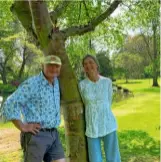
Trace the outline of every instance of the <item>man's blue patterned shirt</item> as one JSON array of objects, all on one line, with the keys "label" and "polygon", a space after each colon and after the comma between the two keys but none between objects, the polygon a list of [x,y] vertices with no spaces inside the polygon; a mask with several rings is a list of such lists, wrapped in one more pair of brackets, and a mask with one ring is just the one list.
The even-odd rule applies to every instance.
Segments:
[{"label": "man's blue patterned shirt", "polygon": [[46,79],[43,74],[43,72],[42,72],[38,75],[30,78],[22,83],[16,91],[10,96],[9,96],[5,102],[2,107],[2,113],[3,117],[7,120],[15,120],[13,119],[21,120],[25,123],[40,123],[42,128],[56,128],[60,123],[60,98],[59,83],[57,78],[55,78],[53,84],[49,84],[49,83]]}]

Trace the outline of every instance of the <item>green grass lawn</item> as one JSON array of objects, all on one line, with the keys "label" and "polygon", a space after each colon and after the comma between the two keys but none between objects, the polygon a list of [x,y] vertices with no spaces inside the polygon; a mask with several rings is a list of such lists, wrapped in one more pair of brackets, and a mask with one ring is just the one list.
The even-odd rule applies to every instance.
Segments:
[{"label": "green grass lawn", "polygon": [[136,130],[140,129],[145,131],[155,138],[155,139],[159,139],[159,134],[160,106],[160,88],[155,88],[151,87],[152,83],[152,80],[134,80],[129,84],[122,84],[122,81],[119,81],[120,85],[133,91],[134,93],[134,97],[129,98],[113,104],[113,111],[116,115],[119,126],[119,131],[121,131],[125,129],[132,129]]},{"label": "green grass lawn", "polygon": [[[142,79],[138,79],[136,80],[131,80],[127,81],[130,83],[125,83],[125,80],[118,80],[117,79],[116,84],[122,86],[123,88],[127,88],[132,91],[135,92],[160,92],[160,88],[152,87],[152,79],[144,79],[140,80]],[[160,84],[160,79],[158,79],[158,83]]]},{"label": "green grass lawn", "polygon": [[117,119],[118,125],[119,137],[122,160],[126,162],[131,161],[136,161],[140,162],[143,161],[148,162],[152,162],[159,161],[160,147],[159,149],[160,127],[160,88],[154,88],[150,85],[152,85],[152,80],[146,79],[148,80],[131,80],[127,85],[121,80],[117,81],[117,84],[134,92],[134,96],[123,100],[119,102],[114,102],[112,107],[115,115]]},{"label": "green grass lawn", "polygon": [[[119,140],[122,162],[159,162],[160,150],[159,140],[160,126],[160,88],[151,88],[152,80],[146,79],[148,80],[130,80],[128,84],[126,84],[121,80],[117,81],[117,84],[121,85],[121,86],[130,90],[134,92],[134,97],[130,97],[122,100],[118,102],[114,102],[112,106],[113,111],[116,117],[118,124],[118,132]],[[0,162],[10,162],[13,156],[18,157],[16,158],[23,156],[20,150],[16,151],[18,152],[4,153],[2,156],[0,153]],[[63,125],[60,129],[60,134],[64,149],[65,149],[65,141],[64,130]],[[8,123],[9,124],[0,124],[0,129],[8,128],[13,128],[13,125]],[[3,161],[1,160],[3,155]],[[19,161],[14,161],[17,162]]]}]

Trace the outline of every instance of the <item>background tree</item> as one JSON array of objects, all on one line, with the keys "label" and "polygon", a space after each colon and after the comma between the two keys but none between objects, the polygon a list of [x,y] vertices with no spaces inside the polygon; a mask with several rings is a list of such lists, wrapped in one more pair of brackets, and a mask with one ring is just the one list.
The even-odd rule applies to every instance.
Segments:
[{"label": "background tree", "polygon": [[76,76],[79,81],[82,77],[82,61],[83,57],[87,54],[95,54],[95,50],[92,48],[91,47],[91,43],[90,38],[91,40],[91,34],[87,34],[82,36],[77,36],[69,38],[66,44],[67,44],[66,46],[66,50],[72,66]]},{"label": "background tree", "polygon": [[123,16],[124,20],[124,25],[132,29],[138,29],[138,30],[140,34],[143,38],[144,42],[146,46],[147,52],[147,57],[149,57],[152,63],[152,70],[153,82],[153,86],[158,86],[158,82],[157,81],[159,74],[158,70],[159,68],[160,46],[159,48],[160,40],[159,20],[159,17],[160,1],[156,0],[157,1],[148,0],[150,1],[139,1],[135,4],[137,5],[130,5],[131,2],[129,1],[127,5],[129,9],[132,12],[125,12],[125,15]]},{"label": "background tree", "polygon": [[15,80],[24,80],[23,76],[25,72],[25,66],[27,62],[28,58],[31,53],[30,51],[29,53],[30,46],[28,41],[27,43],[27,38],[26,33],[25,33],[23,28],[10,11],[10,6],[11,6],[13,2],[11,1],[2,1],[0,4],[1,4],[0,11],[1,15],[0,20],[0,52],[0,73],[2,80],[3,84],[10,84],[10,81]]},{"label": "background tree", "polygon": [[117,55],[114,60],[114,64],[116,69],[117,70],[121,71],[123,73],[123,77],[126,79],[126,83],[128,83],[128,79],[131,78],[139,78],[142,73],[143,68],[141,68],[142,64],[142,59],[139,55],[128,53],[121,53]]},{"label": "background tree", "polygon": [[113,76],[113,71],[110,58],[109,56],[110,55],[103,51],[99,53],[96,55],[96,56],[99,62],[100,68],[100,74],[106,77],[110,77],[112,80]]},{"label": "background tree", "polygon": [[[0,72],[1,78],[4,84],[7,84],[7,73],[11,70],[10,66],[8,66],[9,61],[12,57],[14,54],[15,50],[14,43],[10,41],[11,42],[5,43],[7,42],[1,42],[0,45]],[[0,8],[1,17],[0,18],[0,38],[5,37],[14,33],[13,27],[15,27],[15,23],[13,23],[13,18],[12,14],[9,9],[9,6],[13,3],[10,1],[6,1],[8,2],[3,1],[2,4],[3,7]],[[8,21],[5,21],[6,20]]]},{"label": "background tree", "polygon": [[[153,56],[153,39],[152,37],[147,35],[148,36],[144,36],[141,34],[137,35],[128,37],[126,42],[124,46],[123,47],[122,51],[134,53],[135,54],[139,54],[143,59],[143,63],[142,61],[145,70],[144,71],[144,77],[153,77],[153,70],[152,72],[153,66],[153,61],[154,63]],[[159,59],[158,57],[157,59],[156,59],[158,63],[157,63],[158,65],[155,67],[157,68],[156,70],[159,75]],[[147,74],[147,67],[150,71]],[[151,71],[150,69],[151,67]]]}]

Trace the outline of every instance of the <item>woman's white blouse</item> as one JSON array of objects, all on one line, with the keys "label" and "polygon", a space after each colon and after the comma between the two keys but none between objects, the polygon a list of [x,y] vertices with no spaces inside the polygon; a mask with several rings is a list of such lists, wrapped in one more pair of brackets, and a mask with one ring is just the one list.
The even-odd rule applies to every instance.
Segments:
[{"label": "woman's white blouse", "polygon": [[98,81],[97,82],[93,82],[87,78],[83,80],[79,83],[80,92],[84,103],[85,105],[85,109],[86,129],[86,136],[93,138],[101,137],[106,135],[116,130],[117,130],[117,124],[114,116],[111,110],[112,98],[112,92],[113,94],[112,85],[112,81],[108,78],[101,76],[100,76]]}]

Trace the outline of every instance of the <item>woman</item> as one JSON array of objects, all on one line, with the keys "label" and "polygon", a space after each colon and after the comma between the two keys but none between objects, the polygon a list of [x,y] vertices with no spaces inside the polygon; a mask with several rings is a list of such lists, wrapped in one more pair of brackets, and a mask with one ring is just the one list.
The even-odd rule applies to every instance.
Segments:
[{"label": "woman", "polygon": [[112,81],[108,78],[99,75],[99,66],[98,62],[94,56],[90,55],[86,55],[83,59],[82,64],[87,77],[79,83],[80,91],[83,101],[85,105],[86,129],[86,134],[88,143],[88,147],[89,157],[90,162],[102,162],[101,141],[102,140],[104,144],[104,149],[106,158],[106,162],[121,162],[119,149],[118,142],[117,134],[116,129],[117,131],[117,126],[115,118],[111,110],[112,98]]}]

